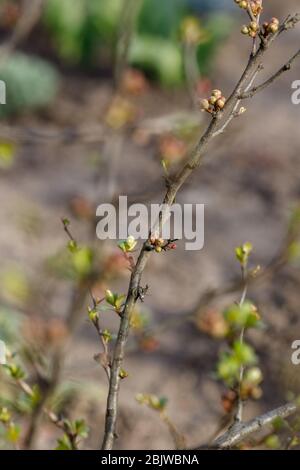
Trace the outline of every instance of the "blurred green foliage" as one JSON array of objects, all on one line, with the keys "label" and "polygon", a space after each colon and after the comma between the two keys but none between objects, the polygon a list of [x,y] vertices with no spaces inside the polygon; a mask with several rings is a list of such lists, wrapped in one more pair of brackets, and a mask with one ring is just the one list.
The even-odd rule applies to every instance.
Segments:
[{"label": "blurred green foliage", "polygon": [[[73,65],[83,65],[88,66],[99,65],[99,59],[107,63],[107,56],[112,61],[117,33],[123,13],[123,0],[75,0],[71,2],[67,0],[48,0],[45,12],[44,21],[53,41],[57,53],[62,60]],[[129,56],[130,63],[147,71],[153,77],[159,80],[162,84],[171,86],[182,83],[183,77],[182,45],[179,32],[181,23],[186,16],[191,14],[187,0],[141,0],[141,7],[133,34]],[[208,33],[209,40],[199,46],[198,51],[198,59],[201,71],[206,73],[209,69],[216,48],[219,43],[229,32],[232,22],[229,16],[225,14],[219,15],[214,14],[205,19],[203,26]]]},{"label": "blurred green foliage", "polygon": [[89,247],[78,247],[73,251],[71,251],[68,245],[68,251],[62,250],[47,259],[46,266],[47,271],[55,277],[55,278],[69,280],[81,280],[87,277],[91,273],[94,254]]},{"label": "blurred green foliage", "polygon": [[45,23],[53,38],[57,52],[62,59],[72,64],[85,63],[89,64],[92,60],[99,46],[104,45],[112,45],[121,11],[122,7],[122,0],[74,0],[71,2],[68,0],[48,0],[45,11]]},{"label": "blurred green foliage", "polygon": [[0,117],[6,116],[19,111],[25,111],[30,108],[31,109],[42,107],[48,105],[54,98],[58,88],[58,75],[54,67],[47,62],[39,58],[31,56],[18,52],[13,54],[0,65],[0,79],[6,83],[6,105],[0,107]]},{"label": "blurred green foliage", "polygon": [[144,0],[139,17],[137,28],[137,32],[140,34],[145,34],[176,41],[182,18],[188,14],[188,2],[185,0]]},{"label": "blurred green foliage", "polygon": [[0,292],[4,299],[9,302],[12,302],[16,305],[24,305],[28,300],[30,296],[30,286],[27,278],[24,272],[17,266],[12,265],[3,270],[0,274]]},{"label": "blurred green foliage", "polygon": [[14,159],[15,155],[15,147],[13,143],[3,141],[5,142],[0,141],[0,170],[12,168],[11,167],[13,164]]},{"label": "blurred green foliage", "polygon": [[12,308],[0,306],[0,337],[6,344],[10,345],[14,345],[19,337],[21,333],[21,327],[23,318],[21,314],[20,314]]}]

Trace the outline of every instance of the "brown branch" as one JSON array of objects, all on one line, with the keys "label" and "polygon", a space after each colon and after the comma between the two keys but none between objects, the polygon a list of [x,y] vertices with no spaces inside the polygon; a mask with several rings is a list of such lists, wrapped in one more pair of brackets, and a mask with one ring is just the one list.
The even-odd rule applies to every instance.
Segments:
[{"label": "brown branch", "polygon": [[[107,402],[106,415],[105,430],[102,448],[106,450],[112,449],[116,433],[116,425],[118,406],[118,400],[120,380],[119,376],[125,353],[125,349],[128,337],[130,325],[130,317],[134,308],[137,299],[135,294],[140,286],[142,275],[152,251],[150,242],[146,240],[141,250],[135,267],[131,275],[126,302],[123,310],[117,339],[114,351],[111,373],[109,390]],[[175,199],[177,193],[187,179],[202,162],[203,155],[218,128],[219,123],[228,112],[230,114],[235,108],[236,104],[239,100],[239,96],[243,93],[251,80],[261,66],[261,62],[265,53],[278,35],[278,33],[269,37],[262,41],[256,53],[251,53],[249,60],[245,69],[233,92],[227,101],[222,112],[219,112],[214,115],[206,130],[193,150],[185,164],[175,177],[167,182],[167,191],[163,201],[167,206],[171,206]],[[290,17],[280,26],[279,33],[290,27],[298,22],[300,17],[293,21]]]},{"label": "brown branch", "polygon": [[272,424],[276,418],[286,418],[294,414],[298,409],[296,405],[292,403],[287,404],[282,406],[244,423],[237,423],[232,426],[229,430],[219,437],[214,441],[211,447],[217,449],[228,449],[234,447],[238,444],[242,442],[245,438],[254,433],[260,430],[266,426]]},{"label": "brown branch", "polygon": [[268,86],[270,85],[284,73],[290,70],[293,64],[300,56],[300,48],[289,60],[286,64],[283,65],[280,69],[264,82],[261,84],[240,95],[240,99],[242,100],[244,99],[251,98],[257,93],[263,90]]},{"label": "brown branch", "polygon": [[296,13],[295,15],[288,15],[288,16],[284,22],[282,24],[279,30],[278,34],[280,34],[285,31],[286,31],[295,27],[300,20],[300,13]]}]

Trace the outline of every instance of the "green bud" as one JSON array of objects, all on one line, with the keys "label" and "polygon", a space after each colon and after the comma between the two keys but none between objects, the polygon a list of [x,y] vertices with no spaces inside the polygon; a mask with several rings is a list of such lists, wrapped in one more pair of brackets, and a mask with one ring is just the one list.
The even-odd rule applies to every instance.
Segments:
[{"label": "green bud", "polygon": [[233,350],[234,354],[240,365],[251,365],[256,363],[257,359],[254,351],[252,347],[244,342],[238,341],[236,341],[233,346]]},{"label": "green bud", "polygon": [[0,422],[2,422],[4,424],[8,423],[11,419],[11,415],[6,407],[2,407],[4,408],[0,408]]},{"label": "green bud", "polygon": [[17,443],[18,440],[20,435],[20,427],[17,425],[13,423],[10,423],[7,430],[6,435],[6,439],[10,442],[14,444]]},{"label": "green bud", "polygon": [[236,257],[241,264],[243,266],[245,266],[247,264],[249,257],[250,253],[252,252],[253,248],[252,244],[249,242],[247,242],[242,245],[236,248],[235,251]]},{"label": "green bud", "polygon": [[123,369],[121,369],[119,375],[120,378],[123,379],[127,378],[129,375],[127,371]]},{"label": "green bud", "polygon": [[107,289],[105,292],[105,298],[106,302],[113,306],[115,306],[116,294],[114,294],[111,290]]},{"label": "green bud", "polygon": [[66,227],[70,225],[70,223],[69,219],[65,218],[63,218],[62,221],[63,225]]},{"label": "green bud", "polygon": [[68,243],[68,248],[71,253],[75,253],[76,252],[78,248],[77,244],[75,240],[70,240]]},{"label": "green bud", "polygon": [[112,335],[109,330],[105,329],[102,334],[102,336],[106,343],[109,343],[112,339]]},{"label": "green bud", "polygon": [[255,306],[250,301],[246,301],[241,305],[233,304],[227,308],[224,312],[224,317],[227,322],[231,327],[238,328],[251,328],[258,327],[261,323],[260,316]]},{"label": "green bud", "polygon": [[119,247],[124,253],[133,251],[137,244],[137,242],[134,237],[130,236],[125,240],[121,241],[118,245]]},{"label": "green bud", "polygon": [[252,385],[257,385],[261,383],[263,379],[263,375],[261,369],[257,367],[250,367],[245,373],[244,377],[244,381],[247,382]]},{"label": "green bud", "polygon": [[15,364],[9,364],[6,368],[10,376],[15,379],[21,379],[25,377],[25,373],[21,367],[19,365]]},{"label": "green bud", "polygon": [[90,309],[89,307],[88,312],[89,319],[93,322],[91,323],[95,323],[99,318],[99,314],[96,309]]}]

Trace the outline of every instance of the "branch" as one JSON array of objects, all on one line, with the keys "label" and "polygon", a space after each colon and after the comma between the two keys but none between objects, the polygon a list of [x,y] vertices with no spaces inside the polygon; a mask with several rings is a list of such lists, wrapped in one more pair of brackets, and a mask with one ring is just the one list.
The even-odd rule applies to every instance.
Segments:
[{"label": "branch", "polygon": [[[241,102],[241,98],[239,96],[233,109],[229,115],[228,119],[225,122],[222,127],[217,130],[213,135],[213,138],[225,132],[226,129],[233,119],[242,115],[246,110],[246,109],[242,107],[238,110],[239,106]],[[244,94],[251,88],[256,78],[257,74],[261,71],[263,67],[262,68],[261,63],[257,68],[257,69],[252,78],[250,82],[246,88]]]},{"label": "branch", "polygon": [[255,432],[259,431],[264,427],[273,423],[276,418],[286,418],[290,416],[295,413],[298,409],[296,405],[292,403],[287,404],[282,406],[264,414],[249,421],[242,424],[240,423],[234,424],[229,430],[214,441],[211,448],[220,449],[226,449],[231,448],[235,446],[241,442],[247,437]]},{"label": "branch", "polygon": [[279,30],[279,34],[290,29],[294,28],[300,20],[300,13],[296,13],[295,15],[289,15],[283,23],[280,29]]},{"label": "branch", "polygon": [[[137,300],[136,293],[140,286],[142,275],[152,252],[152,248],[149,239],[143,245],[136,264],[132,272],[125,304],[122,314],[117,340],[115,346],[111,370],[110,383],[106,411],[105,431],[103,440],[102,449],[109,450],[113,448],[114,441],[116,433],[116,424],[118,408],[118,400],[120,380],[120,372],[125,353],[125,349],[129,333],[130,325],[130,317]],[[167,181],[167,190],[163,202],[168,207],[172,206],[179,190],[188,178],[193,172],[202,162],[203,155],[218,128],[219,122],[222,122],[223,118],[234,110],[241,94],[244,93],[247,87],[261,66],[261,62],[265,53],[278,35],[278,33],[265,38],[261,43],[256,53],[251,53],[248,62],[244,71],[234,90],[224,106],[223,110],[214,114],[206,130],[195,147],[191,152],[186,162],[174,178]],[[300,21],[300,15],[298,20],[288,18],[279,29],[279,33]]]},{"label": "branch", "polygon": [[285,72],[290,70],[293,64],[300,55],[300,48],[295,54],[295,55],[291,57],[287,63],[285,64],[274,74],[271,77],[261,84],[240,95],[240,100],[251,98],[257,93],[263,90],[268,86],[270,85],[277,79]]}]

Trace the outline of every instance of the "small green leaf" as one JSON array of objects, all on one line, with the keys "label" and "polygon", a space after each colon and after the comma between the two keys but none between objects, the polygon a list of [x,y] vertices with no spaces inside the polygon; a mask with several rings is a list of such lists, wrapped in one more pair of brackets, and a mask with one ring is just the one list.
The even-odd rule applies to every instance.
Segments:
[{"label": "small green leaf", "polygon": [[240,366],[239,362],[235,356],[229,353],[223,353],[217,364],[217,376],[227,384],[231,386],[235,383],[238,377]]},{"label": "small green leaf", "polygon": [[244,378],[244,382],[245,382],[252,385],[259,385],[263,380],[263,375],[261,369],[258,367],[251,367],[245,371]]},{"label": "small green leaf", "polygon": [[13,423],[10,423],[7,429],[6,433],[6,437],[8,441],[14,444],[17,443],[18,439],[19,439],[20,433],[21,430],[19,426]]},{"label": "small green leaf", "polygon": [[99,314],[96,308],[92,309],[89,308],[88,310],[88,314],[89,318],[92,322],[93,323],[95,323],[99,318]]},{"label": "small green leaf", "polygon": [[242,245],[236,248],[235,251],[236,257],[240,264],[244,266],[247,264],[249,257],[250,253],[252,252],[253,248],[252,244],[249,242],[247,242]]},{"label": "small green leaf", "polygon": [[276,432],[281,430],[286,424],[285,420],[281,417],[277,417],[272,421],[272,425],[274,429]]},{"label": "small green leaf", "polygon": [[166,176],[169,176],[168,163],[168,161],[164,159],[162,159],[161,162],[161,164],[163,168],[164,172]]},{"label": "small green leaf", "polygon": [[154,395],[150,395],[149,400],[149,406],[155,410],[161,411],[165,409],[168,401],[166,397],[158,397]]},{"label": "small green leaf", "polygon": [[163,411],[166,407],[168,401],[166,397],[159,397],[155,395],[151,394],[144,394],[138,393],[140,394],[136,395],[136,399],[138,403],[143,404],[157,411]]},{"label": "small green leaf", "polygon": [[168,401],[169,400],[165,397],[161,397],[159,400],[160,404],[160,409],[162,410],[166,408]]},{"label": "small green leaf", "polygon": [[126,246],[125,241],[122,241],[118,243],[118,247],[125,253],[126,253]]},{"label": "small green leaf", "polygon": [[297,446],[299,446],[300,442],[300,438],[296,436],[293,436],[292,441],[291,439],[290,446],[291,448]]},{"label": "small green leaf", "polygon": [[272,449],[279,449],[281,445],[279,438],[277,435],[274,434],[269,436],[265,439],[265,444],[267,448]]},{"label": "small green leaf", "polygon": [[42,396],[38,385],[34,384],[32,388],[32,395],[30,396],[30,400],[33,408],[34,408],[40,403]]},{"label": "small green leaf", "polygon": [[107,344],[109,342],[112,340],[112,334],[108,331],[110,330],[105,329],[102,334],[103,338]]},{"label": "small green leaf", "polygon": [[63,225],[66,227],[70,225],[70,222],[68,218],[63,218],[62,221]]},{"label": "small green leaf", "polygon": [[112,290],[107,289],[105,292],[105,298],[106,302],[113,306],[115,306],[115,301],[117,297],[118,296],[111,291]]},{"label": "small green leaf", "polygon": [[133,251],[137,244],[137,242],[134,237],[130,236],[125,240],[120,241],[118,245],[119,247],[124,253]]},{"label": "small green leaf", "polygon": [[123,379],[127,378],[129,375],[127,371],[123,369],[121,369],[119,375],[120,378]]},{"label": "small green leaf", "polygon": [[68,243],[68,248],[71,253],[75,253],[78,249],[77,242],[74,240],[70,240]]},{"label": "small green leaf", "polygon": [[92,267],[93,254],[90,248],[88,247],[82,247],[84,248],[77,249],[74,253],[73,260],[74,266],[77,272],[81,278],[85,277],[90,274]]},{"label": "small green leaf", "polygon": [[254,351],[252,347],[249,345],[245,343],[240,341],[236,341],[233,346],[233,350],[235,357],[241,366],[242,365],[252,365],[256,363],[257,359]]},{"label": "small green leaf", "polygon": [[19,365],[15,364],[10,364],[5,366],[4,366],[8,372],[9,375],[13,378],[19,380],[17,379],[21,379],[25,377],[25,373],[21,367]]},{"label": "small green leaf", "polygon": [[84,439],[88,437],[89,429],[84,420],[82,419],[80,420],[76,420],[74,424],[75,432],[77,436],[82,438]]},{"label": "small green leaf", "polygon": [[247,328],[259,326],[260,322],[260,317],[254,305],[250,301],[245,301],[242,305],[234,304],[227,308],[224,312],[224,317],[230,326],[241,328],[243,327]]},{"label": "small green leaf", "polygon": [[108,288],[105,292],[105,299],[108,304],[114,307],[118,313],[123,305],[123,304],[126,297],[125,295],[120,295],[116,293],[114,293],[110,290]]},{"label": "small green leaf", "polygon": [[121,311],[120,310],[123,305],[126,298],[126,296],[124,295],[120,295],[120,297],[119,295],[115,301],[115,304],[114,305],[117,311]]},{"label": "small green leaf", "polygon": [[65,433],[63,436],[63,437],[57,440],[57,448],[56,446],[55,450],[72,450],[72,445],[69,438]]}]

